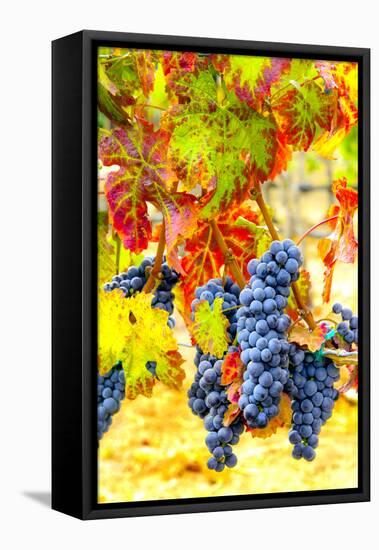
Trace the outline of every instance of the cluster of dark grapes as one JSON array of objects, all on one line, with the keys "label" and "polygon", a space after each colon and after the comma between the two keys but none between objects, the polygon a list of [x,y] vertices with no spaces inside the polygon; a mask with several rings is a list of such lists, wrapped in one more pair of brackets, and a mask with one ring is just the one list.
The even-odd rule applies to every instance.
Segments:
[{"label": "cluster of dark grapes", "polygon": [[292,456],[296,459],[303,458],[308,461],[312,461],[316,455],[315,449],[318,445],[320,431],[323,424],[331,417],[334,404],[340,395],[334,386],[340,377],[339,370],[328,357],[319,357],[315,354],[298,348],[295,344],[291,344],[289,353],[290,367],[290,377],[286,385],[285,390],[290,396],[292,400],[292,427],[289,433],[289,440],[293,447]]},{"label": "cluster of dark grapes", "polygon": [[[114,276],[111,281],[104,285],[104,290],[108,292],[119,288],[127,298],[142,290],[154,265],[155,258],[150,257],[146,257],[139,266],[130,266],[127,271]],[[178,273],[165,262],[161,265],[160,282],[155,290],[152,302],[152,307],[167,311],[171,316],[174,310],[174,295],[172,290],[178,281],[179,277]],[[175,322],[173,318],[169,317],[168,324],[170,328],[174,328]]]},{"label": "cluster of dark grapes", "polygon": [[236,321],[237,308],[240,304],[239,297],[241,289],[228,275],[223,282],[221,278],[215,278],[208,281],[206,285],[197,288],[195,294],[195,298],[191,304],[192,312],[198,302],[202,300],[208,301],[211,306],[216,298],[220,298],[223,300],[222,307],[223,311],[225,311],[225,315],[228,319],[230,324],[228,328],[228,333],[231,341],[233,341],[236,335],[237,328]]},{"label": "cluster of dark grapes", "polygon": [[97,430],[98,440],[100,440],[105,432],[107,432],[112,422],[112,416],[120,410],[121,402],[124,398],[125,394],[125,375],[120,363],[117,363],[109,372],[104,375],[98,374],[97,385],[97,402],[98,406],[97,413]]},{"label": "cluster of dark grapes", "polygon": [[[225,389],[221,384],[221,376],[223,360],[197,350],[195,361],[197,368],[194,381],[188,392],[189,405],[194,414],[204,419],[204,427],[209,432],[205,441],[208,449],[212,455],[207,462],[208,468],[220,472],[226,467],[233,468],[237,463],[237,458],[232,449],[232,445],[238,444],[239,436],[244,432],[244,426],[241,420],[237,419],[228,426],[224,426],[224,416],[230,404]],[[237,348],[230,346],[228,352],[236,352]]]},{"label": "cluster of dark grapes", "polygon": [[350,345],[353,343],[357,345],[358,343],[358,316],[354,316],[352,312],[349,308],[345,308],[339,303],[335,303],[332,308],[334,313],[341,315],[342,321],[337,326],[337,330],[338,334],[342,337],[345,342]]},{"label": "cluster of dark grapes", "polygon": [[249,284],[241,291],[239,299],[242,307],[237,311],[237,340],[241,349],[241,361],[246,367],[239,401],[239,405],[248,426],[252,428],[265,428],[270,420],[278,415],[281,395],[289,376],[288,363],[289,344],[286,335],[290,325],[290,317],[282,312],[287,306],[291,283],[299,278],[299,267],[302,263],[301,250],[290,240],[273,241],[269,250],[259,259],[249,261],[248,270],[251,276]]}]

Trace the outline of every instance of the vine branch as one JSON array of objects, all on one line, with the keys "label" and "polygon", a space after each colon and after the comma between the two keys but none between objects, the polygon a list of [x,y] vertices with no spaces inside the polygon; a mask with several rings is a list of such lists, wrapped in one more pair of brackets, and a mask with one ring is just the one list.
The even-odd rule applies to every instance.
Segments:
[{"label": "vine branch", "polygon": [[163,218],[162,225],[160,231],[159,240],[155,260],[154,265],[151,270],[148,278],[144,286],[143,291],[144,293],[148,293],[152,291],[159,280],[160,279],[161,269],[164,253],[166,243],[165,234],[165,222]]},{"label": "vine branch", "polygon": [[246,283],[243,274],[240,269],[237,262],[234,257],[232,253],[228,248],[226,244],[223,236],[215,220],[210,220],[209,223],[218,246],[224,256],[225,261],[225,265],[229,267],[232,274],[237,284],[243,289]]},{"label": "vine branch", "polygon": [[[256,202],[260,209],[268,229],[273,240],[280,240],[280,237],[273,223],[262,194],[260,184],[256,184],[251,192],[251,196]],[[311,330],[314,330],[317,326],[312,314],[303,302],[298,286],[296,282],[292,282],[291,286],[296,303],[300,314]]]},{"label": "vine branch", "polygon": [[336,219],[338,219],[339,215],[334,215],[336,216],[333,216],[323,220],[320,222],[314,225],[305,232],[300,238],[297,242],[297,246],[299,246],[302,241],[312,232],[317,228],[327,223]]}]

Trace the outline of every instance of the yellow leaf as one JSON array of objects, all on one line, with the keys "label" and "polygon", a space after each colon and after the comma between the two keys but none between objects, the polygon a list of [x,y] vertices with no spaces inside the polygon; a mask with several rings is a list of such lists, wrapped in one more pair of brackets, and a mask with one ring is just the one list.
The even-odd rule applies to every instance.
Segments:
[{"label": "yellow leaf", "polygon": [[[100,373],[105,373],[118,361],[122,362],[126,380],[126,397],[133,400],[140,394],[150,397],[156,380],[158,379],[170,387],[179,388],[184,377],[184,372],[180,365],[184,362],[178,350],[177,343],[170,328],[167,326],[168,312],[151,307],[152,294],[140,293],[128,299],[124,298],[122,292],[113,291],[109,293],[100,291],[99,300],[99,329],[98,346],[99,350],[98,367]],[[152,362],[156,364],[155,375],[146,368],[147,362]]]},{"label": "yellow leaf", "polygon": [[313,145],[312,150],[316,152],[321,156],[327,159],[332,160],[336,160],[335,151],[342,142],[348,133],[345,127],[343,127],[333,132],[326,131],[320,135]]},{"label": "yellow leaf", "polygon": [[315,352],[320,349],[322,344],[323,344],[325,335],[327,330],[325,326],[317,326],[314,330],[310,331],[308,328],[301,324],[293,325],[288,338],[290,342],[294,342],[301,346],[307,346],[310,352]]},{"label": "yellow leaf", "polygon": [[222,310],[222,306],[223,300],[220,298],[215,298],[212,309],[209,303],[205,300],[200,301],[195,307],[194,318],[191,329],[194,338],[204,353],[209,353],[221,359],[228,348],[228,340],[227,329],[229,323]]},{"label": "yellow leaf", "polygon": [[267,426],[263,429],[259,428],[246,428],[251,433],[252,437],[256,437],[265,439],[276,433],[278,429],[285,426],[289,427],[291,423],[292,416],[291,403],[289,398],[287,395],[283,394],[280,401],[279,410],[279,414],[275,418],[271,419]]}]

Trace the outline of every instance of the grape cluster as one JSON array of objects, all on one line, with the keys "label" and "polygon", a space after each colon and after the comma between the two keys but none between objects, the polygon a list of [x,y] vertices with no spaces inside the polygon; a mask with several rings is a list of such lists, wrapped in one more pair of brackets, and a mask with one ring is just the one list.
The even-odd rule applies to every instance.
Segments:
[{"label": "grape cluster", "polygon": [[105,432],[107,432],[112,422],[112,416],[120,410],[121,403],[125,395],[125,375],[120,363],[118,363],[107,373],[103,375],[98,374],[97,385],[97,402],[98,406],[97,413],[97,430],[98,440],[100,440]]},{"label": "grape cluster", "polygon": [[292,400],[292,427],[289,433],[289,440],[293,447],[292,456],[296,459],[303,458],[308,461],[312,461],[316,455],[315,449],[318,445],[318,438],[322,425],[331,417],[334,404],[339,396],[338,390],[333,387],[340,377],[339,369],[335,366],[331,360],[325,357],[319,357],[315,354],[298,348],[295,344],[291,344],[289,353],[290,367],[290,377],[286,385],[285,390],[290,396]]},{"label": "grape cluster", "polygon": [[334,313],[341,315],[342,321],[337,326],[337,332],[347,344],[351,345],[353,343],[357,345],[358,343],[358,316],[354,316],[352,312],[349,308],[345,308],[339,303],[335,303],[332,308]]},{"label": "grape cluster", "polygon": [[[232,445],[238,443],[239,437],[245,429],[241,420],[237,419],[228,426],[224,426],[224,416],[230,404],[225,389],[221,384],[222,360],[208,354],[203,354],[198,350],[194,361],[197,367],[194,381],[188,393],[190,407],[194,414],[204,419],[204,427],[209,432],[205,441],[208,449],[212,455],[207,462],[208,468],[220,472],[226,467],[233,468],[237,463],[237,458],[232,449]],[[228,352],[236,352],[237,348],[230,346]]]},{"label": "grape cluster", "polygon": [[278,414],[281,395],[288,378],[288,358],[289,346],[286,335],[290,325],[290,317],[282,312],[287,306],[291,283],[299,278],[299,267],[302,263],[301,251],[291,240],[273,241],[269,250],[259,259],[249,261],[248,270],[251,276],[250,282],[241,292],[239,297],[241,306],[237,313],[237,340],[241,349],[241,361],[246,366],[239,404],[247,425],[252,428],[265,428],[270,420]]},{"label": "grape cluster", "polygon": [[[142,290],[154,265],[155,258],[150,257],[146,257],[139,266],[130,266],[127,271],[114,276],[111,281],[104,284],[104,290],[108,292],[117,289],[122,290],[126,298]],[[161,281],[155,290],[152,302],[152,307],[167,311],[171,316],[174,310],[174,296],[172,289],[178,281],[179,277],[178,273],[164,262],[161,267]],[[174,328],[175,322],[173,318],[169,317],[168,324],[170,328]]]},{"label": "grape cluster", "polygon": [[211,306],[216,298],[220,298],[223,300],[222,309],[225,310],[225,315],[228,319],[230,323],[228,328],[228,332],[231,342],[235,338],[237,329],[236,320],[237,307],[240,305],[239,296],[241,291],[239,287],[228,275],[223,282],[221,278],[215,278],[210,280],[203,286],[197,287],[195,294],[195,298],[190,306],[193,312],[196,305],[200,300],[206,300]]}]

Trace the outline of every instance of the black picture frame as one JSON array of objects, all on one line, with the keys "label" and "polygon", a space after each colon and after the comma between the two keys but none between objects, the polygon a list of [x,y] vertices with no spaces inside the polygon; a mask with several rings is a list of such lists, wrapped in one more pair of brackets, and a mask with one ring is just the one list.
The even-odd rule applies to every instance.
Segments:
[{"label": "black picture frame", "polygon": [[[370,117],[370,49],[275,43],[219,39],[149,35],[85,30],[52,42],[52,133],[53,227],[52,276],[53,280],[52,343],[52,508],[81,519],[88,519],[229,510],[367,501],[370,497]],[[360,327],[358,425],[359,435],[358,488],[285,493],[105,504],[97,504],[97,458],[96,409],[97,297],[96,272],[97,222],[97,113],[96,50],[101,45],[152,49],[197,51],[354,61],[359,65],[359,286],[359,311]]]}]

